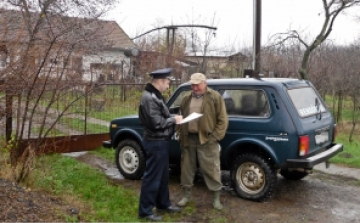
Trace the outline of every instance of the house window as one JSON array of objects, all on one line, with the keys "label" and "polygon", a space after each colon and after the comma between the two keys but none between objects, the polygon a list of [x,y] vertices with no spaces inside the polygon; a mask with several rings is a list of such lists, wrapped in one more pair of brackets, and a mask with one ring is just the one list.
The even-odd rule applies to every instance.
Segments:
[{"label": "house window", "polygon": [[7,57],[7,50],[5,45],[0,45],[0,68],[4,68],[6,67]]},{"label": "house window", "polygon": [[74,56],[72,59],[72,69],[76,71],[81,71],[83,67],[83,64],[82,57],[78,56]]},{"label": "house window", "polygon": [[5,68],[6,66],[7,54],[5,52],[1,52],[0,50],[0,68]]},{"label": "house window", "polygon": [[103,79],[114,81],[119,79],[122,75],[123,74],[122,69],[122,64],[116,63],[92,63],[90,64],[91,74],[92,72],[95,76],[93,77],[98,77],[99,82],[100,81],[104,81]]}]

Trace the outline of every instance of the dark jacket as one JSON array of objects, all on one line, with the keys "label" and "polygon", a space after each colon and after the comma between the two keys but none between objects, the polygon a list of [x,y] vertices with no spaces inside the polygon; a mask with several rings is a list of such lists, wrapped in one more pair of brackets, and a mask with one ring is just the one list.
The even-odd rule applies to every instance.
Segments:
[{"label": "dark jacket", "polygon": [[153,85],[148,83],[146,86],[140,101],[139,112],[139,118],[140,122],[144,129],[144,139],[149,140],[169,140],[174,133],[174,129],[176,121],[174,117],[171,117],[169,110],[165,103],[164,99],[162,95]]},{"label": "dark jacket", "polygon": [[[204,144],[212,139],[219,141],[225,136],[226,130],[228,126],[228,118],[225,106],[225,102],[219,93],[207,87],[204,97],[201,109],[202,117],[200,117],[198,128],[199,130],[199,138],[200,144]],[[189,146],[188,123],[183,124],[178,126],[179,141],[182,146]],[[189,114],[189,108],[192,96],[192,94],[190,93],[184,97],[180,105],[181,114],[186,118]]]}]

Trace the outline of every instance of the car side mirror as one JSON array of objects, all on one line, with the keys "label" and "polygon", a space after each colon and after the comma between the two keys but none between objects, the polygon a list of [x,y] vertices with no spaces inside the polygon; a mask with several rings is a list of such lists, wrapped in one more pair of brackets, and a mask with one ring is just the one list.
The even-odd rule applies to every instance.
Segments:
[{"label": "car side mirror", "polygon": [[178,114],[180,109],[180,106],[176,106],[178,107],[171,107],[169,108],[170,114]]}]

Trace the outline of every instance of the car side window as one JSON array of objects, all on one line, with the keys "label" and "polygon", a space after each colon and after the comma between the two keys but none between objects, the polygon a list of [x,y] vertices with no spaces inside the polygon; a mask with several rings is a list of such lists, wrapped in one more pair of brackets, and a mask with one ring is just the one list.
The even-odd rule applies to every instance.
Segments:
[{"label": "car side window", "polygon": [[262,118],[270,116],[270,109],[269,105],[268,100],[264,91],[262,90],[256,90],[240,89],[238,90],[223,90],[219,91],[223,98],[224,99],[226,108],[228,115],[235,115],[251,117],[262,117]]}]

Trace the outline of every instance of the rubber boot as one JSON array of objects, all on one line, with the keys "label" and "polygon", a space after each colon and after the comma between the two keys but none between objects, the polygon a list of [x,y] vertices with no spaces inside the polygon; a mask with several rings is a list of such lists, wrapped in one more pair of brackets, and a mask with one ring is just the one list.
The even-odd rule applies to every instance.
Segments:
[{"label": "rubber boot", "polygon": [[220,191],[214,191],[213,194],[213,204],[214,208],[219,210],[224,208],[223,207],[223,206],[220,202]]},{"label": "rubber boot", "polygon": [[183,198],[176,204],[180,207],[182,207],[186,206],[186,204],[190,201],[191,193],[191,188],[185,187],[182,188],[183,192]]}]

